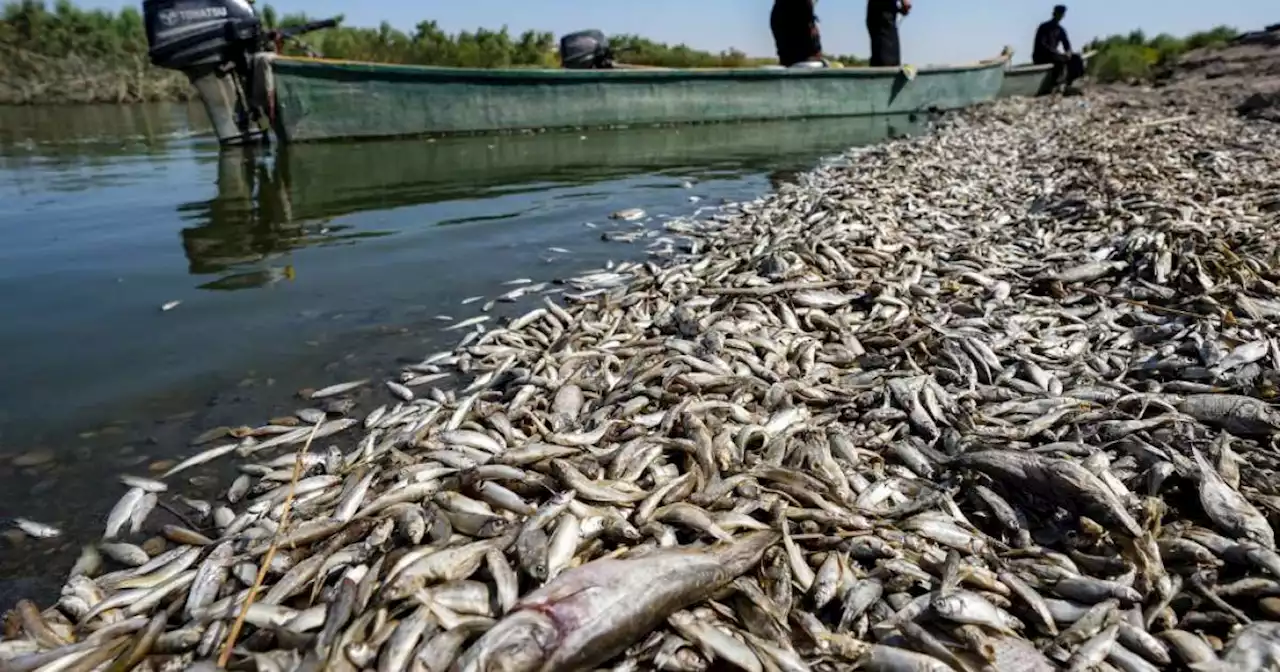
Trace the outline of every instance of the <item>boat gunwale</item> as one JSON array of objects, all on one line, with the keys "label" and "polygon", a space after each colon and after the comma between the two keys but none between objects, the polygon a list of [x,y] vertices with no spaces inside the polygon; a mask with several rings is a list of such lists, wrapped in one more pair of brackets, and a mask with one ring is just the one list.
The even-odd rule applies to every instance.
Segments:
[{"label": "boat gunwale", "polygon": [[[354,74],[383,76],[389,79],[412,78],[460,81],[521,82],[525,83],[594,81],[625,82],[663,80],[674,81],[740,79],[781,79],[790,77],[852,79],[881,78],[900,75],[902,67],[817,68],[807,69],[765,68],[658,68],[607,70],[576,70],[552,68],[502,69],[467,68],[398,64],[287,56],[278,56],[273,59],[273,69],[280,67],[303,76]],[[1008,69],[1009,54],[968,64],[933,66],[915,69],[915,76],[976,72],[996,68]]]}]

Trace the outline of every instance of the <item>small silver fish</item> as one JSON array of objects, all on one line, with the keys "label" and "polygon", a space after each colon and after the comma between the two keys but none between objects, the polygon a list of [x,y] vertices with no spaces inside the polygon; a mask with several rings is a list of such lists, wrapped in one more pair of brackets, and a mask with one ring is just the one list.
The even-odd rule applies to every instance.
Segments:
[{"label": "small silver fish", "polygon": [[58,528],[48,524],[38,522],[27,518],[18,517],[13,519],[13,524],[24,533],[33,538],[53,538],[61,535],[62,531]]},{"label": "small silver fish", "polygon": [[368,379],[357,380],[341,383],[322,388],[311,393],[310,399],[320,399],[345,393],[368,384]]}]

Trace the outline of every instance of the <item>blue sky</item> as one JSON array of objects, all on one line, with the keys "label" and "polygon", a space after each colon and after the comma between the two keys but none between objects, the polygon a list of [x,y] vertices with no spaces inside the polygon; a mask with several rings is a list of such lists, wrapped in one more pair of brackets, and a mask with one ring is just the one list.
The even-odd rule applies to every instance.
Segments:
[{"label": "blue sky", "polygon": [[[767,20],[772,0],[466,0],[459,2],[392,0],[269,0],[281,12],[303,11],[315,17],[346,14],[346,25],[375,26],[383,19],[406,31],[422,19],[434,19],[451,32],[480,26],[497,28],[505,24],[515,33],[532,28],[560,33],[596,27],[608,33],[636,33],[662,41],[718,51],[734,46],[756,56],[773,55],[773,46]],[[1054,0],[915,0],[913,12],[900,26],[904,62],[916,64],[965,62],[996,55],[1005,43],[1015,47],[1015,61],[1029,59],[1033,29],[1049,15]],[[1280,4],[1272,0],[1067,0],[1069,11],[1064,23],[1074,44],[1082,45],[1093,37],[1140,28],[1152,35],[1163,31],[1179,35],[1221,24],[1252,30],[1280,20]],[[869,51],[864,22],[864,0],[818,0],[825,51],[866,55]],[[142,3],[113,0],[86,0],[85,4],[115,8]]]}]

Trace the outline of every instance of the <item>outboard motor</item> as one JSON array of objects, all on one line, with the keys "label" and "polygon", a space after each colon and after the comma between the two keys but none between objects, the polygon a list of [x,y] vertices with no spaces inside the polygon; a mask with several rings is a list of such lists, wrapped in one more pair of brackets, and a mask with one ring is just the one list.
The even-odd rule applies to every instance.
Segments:
[{"label": "outboard motor", "polygon": [[156,66],[184,72],[198,91],[219,139],[224,144],[239,144],[261,138],[262,131],[254,127],[247,90],[251,81],[249,60],[261,44],[262,26],[251,5],[243,0],[143,0],[143,12],[151,62]]},{"label": "outboard motor", "polygon": [[247,0],[143,0],[143,12],[150,60],[154,66],[181,71],[186,74],[201,96],[220,143],[225,145],[238,144],[264,139],[265,131],[258,123],[267,93],[254,90],[254,83],[268,78],[255,76],[254,68],[270,67],[254,57],[260,53],[278,50],[283,40],[314,30],[336,26],[337,19],[328,19],[276,31],[265,29]]},{"label": "outboard motor", "polygon": [[562,67],[566,69],[612,69],[614,54],[610,48],[607,37],[599,30],[588,30],[568,34],[560,39],[560,55]]}]

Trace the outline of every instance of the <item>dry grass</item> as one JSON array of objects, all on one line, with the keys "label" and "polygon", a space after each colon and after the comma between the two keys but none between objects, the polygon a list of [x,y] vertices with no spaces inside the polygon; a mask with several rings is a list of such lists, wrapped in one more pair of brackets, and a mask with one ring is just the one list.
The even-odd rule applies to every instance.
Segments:
[{"label": "dry grass", "polygon": [[182,73],[152,67],[142,56],[134,56],[131,62],[104,62],[75,55],[55,58],[0,44],[0,104],[19,104],[132,103],[151,101],[180,101],[193,99],[197,94]]}]

